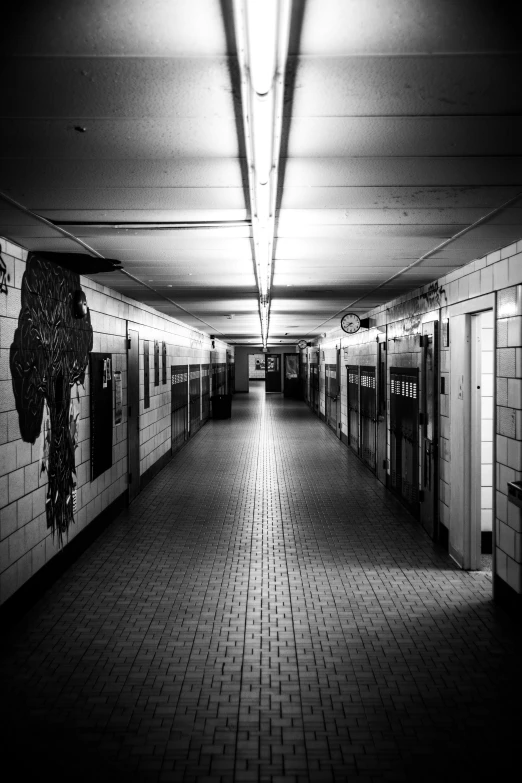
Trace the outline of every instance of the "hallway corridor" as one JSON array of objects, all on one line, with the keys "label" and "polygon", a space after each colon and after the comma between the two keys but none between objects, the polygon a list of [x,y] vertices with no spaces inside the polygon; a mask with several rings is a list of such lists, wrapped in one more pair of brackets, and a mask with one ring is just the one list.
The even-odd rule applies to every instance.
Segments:
[{"label": "hallway corridor", "polygon": [[508,780],[520,766],[519,736],[520,640],[513,623],[491,602],[491,582],[486,572],[460,572],[348,449],[302,403],[266,395],[259,384],[247,395],[234,396],[231,420],[209,422],[7,635],[2,646],[2,734],[5,755],[12,755],[17,780],[124,781],[272,782],[477,780],[495,774],[497,780]]}]

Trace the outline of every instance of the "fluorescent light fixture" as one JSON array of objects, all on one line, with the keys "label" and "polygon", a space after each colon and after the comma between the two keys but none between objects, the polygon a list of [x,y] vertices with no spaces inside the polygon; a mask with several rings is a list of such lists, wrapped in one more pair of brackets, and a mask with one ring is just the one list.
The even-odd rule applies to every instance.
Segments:
[{"label": "fluorescent light fixture", "polygon": [[272,272],[272,257],[275,227],[274,218],[282,124],[284,89],[284,77],[288,52],[291,8],[291,0],[233,0],[236,40],[241,76],[242,108],[246,139],[246,148],[249,176],[250,202],[254,243],[255,267],[260,298],[260,314],[263,342],[267,346],[270,303],[269,297]]},{"label": "fluorescent light fixture", "polygon": [[264,95],[271,89],[277,66],[277,33],[279,21],[280,2],[276,0],[247,0],[244,5],[246,19],[247,39],[249,54],[249,62],[250,78],[253,89],[260,95]]},{"label": "fluorescent light fixture", "polygon": [[253,144],[254,170],[256,178],[261,186],[268,183],[273,160],[273,143],[274,107],[274,93],[271,89],[268,94],[260,96],[254,93],[251,102],[251,109]]}]

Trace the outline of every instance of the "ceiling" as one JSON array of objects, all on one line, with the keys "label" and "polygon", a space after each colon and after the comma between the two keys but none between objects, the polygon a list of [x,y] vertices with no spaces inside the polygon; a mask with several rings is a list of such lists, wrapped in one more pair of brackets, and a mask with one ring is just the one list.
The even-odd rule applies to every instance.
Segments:
[{"label": "ceiling", "polygon": [[[337,326],[342,309],[364,312],[522,237],[522,164],[522,53],[516,3],[461,0],[293,0],[286,76],[275,233],[269,345],[314,337]],[[259,297],[254,266],[244,127],[231,0],[91,0],[87,3],[49,0],[13,5],[2,24],[1,191],[32,212],[50,220],[107,257],[119,259],[130,276],[115,271],[92,278],[233,344],[260,344]],[[0,200],[0,233],[30,249],[79,252],[76,242],[4,200]],[[481,220],[479,225],[432,254],[435,247]]]}]

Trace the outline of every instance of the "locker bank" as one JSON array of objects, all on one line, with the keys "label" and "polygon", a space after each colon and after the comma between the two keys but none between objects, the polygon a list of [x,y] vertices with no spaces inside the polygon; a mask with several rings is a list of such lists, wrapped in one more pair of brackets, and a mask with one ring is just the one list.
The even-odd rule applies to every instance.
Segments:
[{"label": "locker bank", "polygon": [[206,783],[511,779],[519,765],[522,560],[522,63],[517,4],[399,0],[190,0],[52,2],[9,8],[2,26],[2,162],[0,180],[0,656],[4,765],[21,779],[182,782]]}]

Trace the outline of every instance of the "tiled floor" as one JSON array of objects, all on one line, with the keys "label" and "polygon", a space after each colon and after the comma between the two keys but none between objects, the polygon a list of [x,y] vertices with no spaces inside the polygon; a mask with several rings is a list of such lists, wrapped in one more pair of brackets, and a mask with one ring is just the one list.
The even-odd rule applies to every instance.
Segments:
[{"label": "tiled floor", "polygon": [[7,637],[1,662],[3,683],[2,766],[14,761],[16,772],[6,780],[101,781],[313,781],[433,781],[519,778],[520,765],[520,642],[512,623],[490,600],[491,584],[485,572],[462,573],[428,540],[402,508],[306,406],[258,391],[234,397],[232,420],[211,422],[154,480],[131,507],[53,587]]}]

